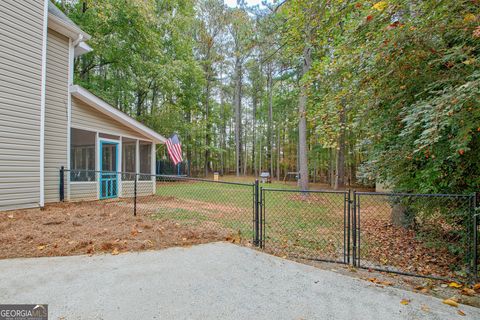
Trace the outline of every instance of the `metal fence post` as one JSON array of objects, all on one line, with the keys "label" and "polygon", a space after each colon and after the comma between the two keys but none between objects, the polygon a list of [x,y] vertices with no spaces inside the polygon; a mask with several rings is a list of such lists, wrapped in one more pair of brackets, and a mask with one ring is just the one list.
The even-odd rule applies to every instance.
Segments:
[{"label": "metal fence post", "polygon": [[354,189],[353,194],[352,223],[352,257],[353,267],[357,267],[357,241],[357,237],[356,232],[357,234],[356,221],[356,207],[357,197],[356,192]]},{"label": "metal fence post", "polygon": [[258,179],[255,180],[254,189],[254,243],[255,247],[260,245],[259,238],[260,227],[259,202],[259,183]]},{"label": "metal fence post", "polygon": [[64,171],[64,166],[61,166],[60,170],[60,174],[59,195],[60,201],[62,201],[63,202],[65,198],[65,190],[64,175],[65,169]]},{"label": "metal fence post", "polygon": [[265,196],[264,191],[262,187],[260,187],[259,194],[259,209],[260,213],[259,217],[259,221],[260,237],[259,235],[260,241],[260,248],[264,249],[265,247],[265,233],[266,229],[265,228]]},{"label": "metal fence post", "polygon": [[478,251],[479,247],[478,236],[478,227],[480,215],[476,213],[477,209],[476,198],[476,193],[474,193],[471,198],[471,209],[473,213],[473,233],[472,235],[473,239],[472,243],[473,247],[472,257],[473,263],[470,265],[472,265],[473,273],[472,277],[475,283],[479,280],[478,277],[479,273],[478,266]]},{"label": "metal fence post", "polygon": [[346,216],[347,221],[345,221],[345,222],[347,226],[346,243],[344,243],[344,246],[346,246],[347,255],[346,258],[346,263],[350,265],[350,255],[351,235],[351,191],[349,188],[347,196],[347,218]]},{"label": "metal fence post", "polygon": [[478,238],[478,230],[479,218],[480,214],[475,214],[473,217],[474,230],[473,231],[473,267],[472,265],[473,273],[473,279],[475,283],[479,281],[478,276],[479,272],[478,267],[478,245],[479,247]]},{"label": "metal fence post", "polygon": [[139,174],[135,173],[134,184],[134,216],[138,215],[137,214],[137,181],[138,175]]}]

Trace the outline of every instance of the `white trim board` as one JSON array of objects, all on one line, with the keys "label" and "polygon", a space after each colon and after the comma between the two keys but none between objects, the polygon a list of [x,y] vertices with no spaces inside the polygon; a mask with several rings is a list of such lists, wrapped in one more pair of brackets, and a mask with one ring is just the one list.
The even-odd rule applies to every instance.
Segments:
[{"label": "white trim board", "polygon": [[70,92],[73,96],[106,115],[112,118],[126,126],[143,135],[149,138],[154,142],[163,144],[166,142],[166,138],[124,113],[110,105],[79,85],[72,85],[70,88]]},{"label": "white trim board", "polygon": [[73,125],[72,124],[71,128],[74,129],[92,132],[94,133],[98,132],[100,134],[104,134],[118,136],[122,138],[126,138],[134,140],[139,140],[147,142],[151,142],[151,140],[148,140],[143,137],[139,136],[135,136],[125,135],[125,134],[113,131],[107,130],[102,129],[102,131],[99,131],[98,129],[85,126]]}]

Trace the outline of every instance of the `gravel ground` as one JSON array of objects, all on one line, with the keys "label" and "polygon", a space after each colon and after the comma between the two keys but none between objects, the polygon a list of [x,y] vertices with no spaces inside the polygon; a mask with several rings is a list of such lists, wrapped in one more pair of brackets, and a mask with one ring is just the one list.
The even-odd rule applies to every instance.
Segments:
[{"label": "gravel ground", "polygon": [[[424,295],[389,287],[381,288],[372,283],[283,259],[224,242],[187,247],[113,255],[75,256],[0,260],[0,303],[49,303],[50,319],[358,319],[480,319],[480,309],[463,305],[457,308],[442,304],[441,300]],[[407,305],[401,304],[402,299],[410,300]],[[457,310],[462,310],[466,315],[459,315]]]}]

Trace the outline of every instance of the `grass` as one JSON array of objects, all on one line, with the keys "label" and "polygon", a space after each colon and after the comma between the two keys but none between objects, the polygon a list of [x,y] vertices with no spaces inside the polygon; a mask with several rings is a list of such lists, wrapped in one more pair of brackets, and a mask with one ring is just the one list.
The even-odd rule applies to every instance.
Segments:
[{"label": "grass", "polygon": [[[320,255],[327,250],[342,252],[343,246],[343,213],[344,195],[324,193],[303,195],[294,191],[297,186],[278,182],[260,186],[267,188],[292,190],[292,192],[265,191],[265,213],[267,245],[277,253],[282,254],[292,249],[299,250],[310,255]],[[235,233],[241,233],[242,238],[252,239],[253,201],[253,185],[235,185],[198,181],[175,181],[157,183],[157,195],[172,200],[174,204],[170,202],[165,210],[163,208],[151,217],[155,219],[167,219],[183,223],[198,225],[202,223],[211,222],[208,226],[228,229]],[[253,179],[244,178],[239,181],[228,177],[227,182],[253,183]]]}]

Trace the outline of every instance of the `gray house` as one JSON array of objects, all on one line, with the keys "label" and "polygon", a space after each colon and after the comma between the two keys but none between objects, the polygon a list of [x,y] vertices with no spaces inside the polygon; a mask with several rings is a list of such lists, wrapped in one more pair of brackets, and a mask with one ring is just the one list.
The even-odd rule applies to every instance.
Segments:
[{"label": "gray house", "polygon": [[[131,177],[116,174],[114,178],[104,176],[101,172],[128,172],[150,174],[139,181],[143,193],[155,193],[154,177],[156,145],[166,142],[164,137],[103,101],[82,87],[73,84],[73,58],[93,50],[86,43],[91,38],[48,0],[3,0],[0,9],[0,109],[0,210],[41,207],[46,203],[59,201],[59,168],[63,166],[67,169],[83,170],[66,174],[65,197],[72,200],[97,199],[131,196],[134,181]],[[91,174],[81,173],[84,169],[100,172]],[[110,188],[104,188],[108,182]]]}]

